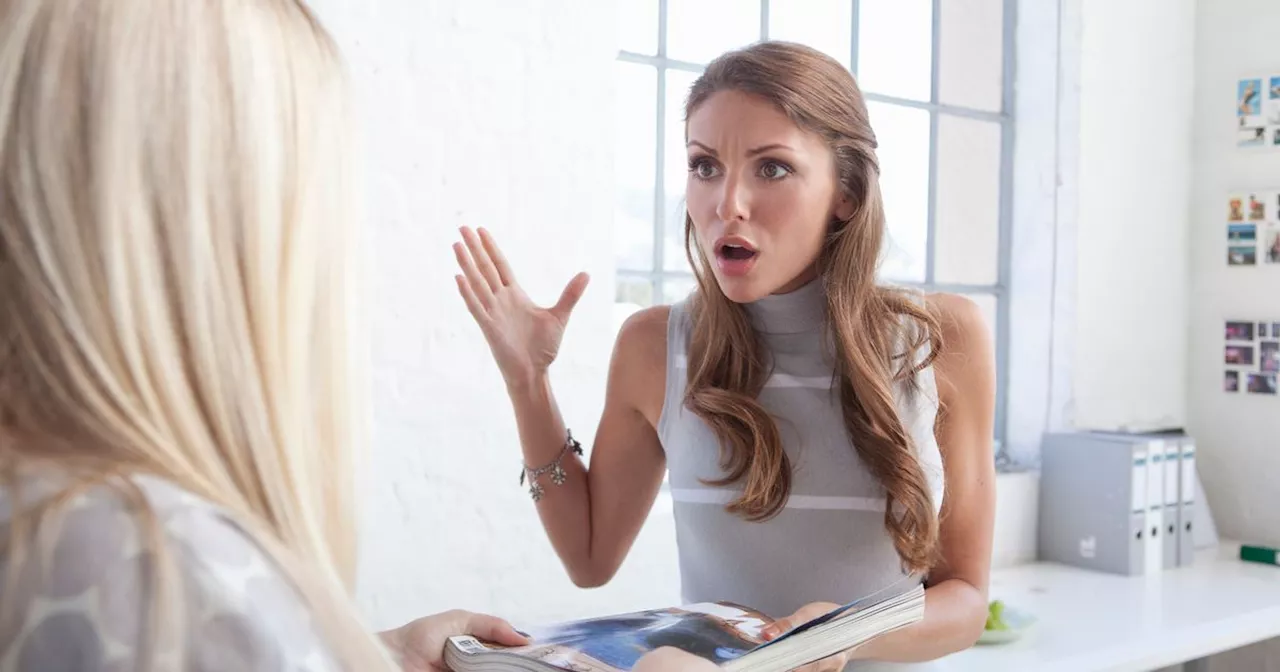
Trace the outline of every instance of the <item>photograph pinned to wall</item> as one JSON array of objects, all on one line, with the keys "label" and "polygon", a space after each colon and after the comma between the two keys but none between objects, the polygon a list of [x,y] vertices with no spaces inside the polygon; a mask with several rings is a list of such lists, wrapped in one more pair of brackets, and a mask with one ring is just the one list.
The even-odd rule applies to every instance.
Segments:
[{"label": "photograph pinned to wall", "polygon": [[1280,374],[1280,321],[1242,320],[1227,320],[1224,325],[1223,376],[1222,388],[1224,393],[1241,393],[1274,396],[1278,396],[1278,383],[1277,378]]},{"label": "photograph pinned to wall", "polygon": [[1233,244],[1237,244],[1256,241],[1257,237],[1257,225],[1251,223],[1247,224],[1228,224],[1228,241]]},{"label": "photograph pinned to wall", "polygon": [[1235,112],[1237,128],[1237,146],[1243,148],[1265,147],[1280,148],[1280,74],[1273,74],[1263,76],[1250,76],[1238,79],[1235,86]]},{"label": "photograph pinned to wall", "polygon": [[1254,222],[1266,220],[1266,196],[1261,197],[1256,193],[1250,193],[1248,197],[1248,220]]},{"label": "photograph pinned to wall", "polygon": [[1272,76],[1269,83],[1268,92],[1267,109],[1266,113],[1268,120],[1268,129],[1269,139],[1273,147],[1280,147],[1280,76]]},{"label": "photograph pinned to wall", "polygon": [[1228,197],[1228,209],[1227,220],[1230,222],[1240,222],[1244,221],[1244,200],[1242,196],[1234,194]]},{"label": "photograph pinned to wall", "polygon": [[1259,345],[1259,370],[1265,373],[1280,373],[1280,341],[1262,341]]},{"label": "photograph pinned to wall", "polygon": [[1228,248],[1227,263],[1231,266],[1252,266],[1256,265],[1257,251],[1256,245],[1233,245]]},{"label": "photograph pinned to wall", "polygon": [[1225,331],[1225,340],[1237,342],[1250,342],[1254,341],[1255,327],[1255,323],[1251,321],[1227,321]]},{"label": "photograph pinned to wall", "polygon": [[1248,377],[1247,393],[1254,394],[1277,395],[1277,378],[1276,374],[1262,373],[1249,373]]},{"label": "photograph pinned to wall", "polygon": [[1253,346],[1231,345],[1227,345],[1225,349],[1224,364],[1234,366],[1252,366],[1254,363],[1254,356],[1255,350]]},{"label": "photograph pinned to wall", "polygon": [[1280,264],[1280,223],[1274,222],[1270,222],[1265,225],[1265,228],[1262,233],[1261,244],[1261,251],[1264,262],[1268,264]]},{"label": "photograph pinned to wall", "polygon": [[1243,147],[1260,146],[1264,145],[1267,139],[1265,118],[1262,111],[1263,95],[1262,79],[1258,78],[1239,79],[1236,89],[1236,112],[1238,128],[1237,135],[1237,145]]}]

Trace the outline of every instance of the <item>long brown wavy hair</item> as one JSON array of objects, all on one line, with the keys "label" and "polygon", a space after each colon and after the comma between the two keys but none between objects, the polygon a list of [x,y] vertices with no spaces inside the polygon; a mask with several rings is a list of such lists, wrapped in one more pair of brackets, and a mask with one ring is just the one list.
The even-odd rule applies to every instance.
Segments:
[{"label": "long brown wavy hair", "polygon": [[[942,346],[937,317],[901,289],[878,285],[875,276],[885,230],[875,139],[861,92],[852,75],[838,61],[803,45],[771,41],[730,52],[713,61],[692,86],[685,108],[685,120],[713,94],[727,89],[756,95],[777,105],[796,125],[825,139],[834,154],[839,187],[856,207],[850,219],[832,221],[817,263],[827,300],[826,332],[835,350],[835,373],[844,421],[856,453],[886,490],[885,525],[908,572],[927,572],[937,561],[938,525],[930,491],[910,435],[896,409],[893,388],[904,384],[913,392],[916,373],[933,363]],[[745,480],[744,492],[727,509],[751,521],[767,520],[783,510],[791,485],[791,467],[774,420],[757,400],[770,372],[770,360],[743,307],[729,300],[718,288],[707,257],[697,244],[692,220],[686,212],[685,246],[699,286],[690,307],[692,321],[686,406],[711,427],[721,442],[721,462],[727,476],[707,483],[721,486]],[[923,358],[916,354],[924,346],[930,346]]]}]

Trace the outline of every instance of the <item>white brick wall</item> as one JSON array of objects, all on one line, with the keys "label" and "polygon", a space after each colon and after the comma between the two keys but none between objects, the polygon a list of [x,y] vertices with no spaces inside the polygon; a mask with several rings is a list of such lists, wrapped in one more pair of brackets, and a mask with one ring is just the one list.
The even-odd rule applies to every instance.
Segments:
[{"label": "white brick wall", "polygon": [[492,228],[534,300],[554,302],[563,286],[580,269],[592,274],[592,282],[575,315],[553,375],[566,421],[588,440],[598,417],[612,339],[612,201],[614,17],[612,3],[595,0],[316,0],[315,8],[343,45],[358,91],[367,161],[367,211],[372,232],[375,440],[365,505],[359,593],[374,625],[384,627],[427,613],[454,607],[487,610],[515,619],[543,620],[671,601],[678,592],[669,512],[646,529],[622,572],[610,586],[593,592],[573,587],[548,544],[527,495],[517,485],[520,458],[514,421],[496,368],[454,286],[455,264],[450,247],[461,224]]}]

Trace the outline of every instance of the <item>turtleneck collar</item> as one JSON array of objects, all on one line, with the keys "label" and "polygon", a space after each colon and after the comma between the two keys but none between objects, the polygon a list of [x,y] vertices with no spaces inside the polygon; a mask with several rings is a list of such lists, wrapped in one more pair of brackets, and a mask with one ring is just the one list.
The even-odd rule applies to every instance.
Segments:
[{"label": "turtleneck collar", "polygon": [[790,334],[810,332],[821,328],[826,312],[827,304],[822,280],[820,276],[793,291],[783,294],[772,294],[744,306],[751,319],[754,328],[763,333],[774,334]]}]

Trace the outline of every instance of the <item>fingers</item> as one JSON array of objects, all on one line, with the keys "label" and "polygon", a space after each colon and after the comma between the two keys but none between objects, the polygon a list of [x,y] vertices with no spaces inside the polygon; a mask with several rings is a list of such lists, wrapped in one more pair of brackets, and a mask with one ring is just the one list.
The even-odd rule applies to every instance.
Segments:
[{"label": "fingers", "polygon": [[567,323],[573,309],[581,298],[589,281],[589,276],[585,273],[579,273],[569,282],[558,301],[551,311],[563,323]]},{"label": "fingers", "polygon": [[509,264],[488,230],[484,228],[479,228],[478,232],[483,246],[493,263],[497,271],[500,283],[504,286],[510,285],[514,283],[514,277]]},{"label": "fingers", "polygon": [[805,605],[794,613],[786,617],[778,619],[761,630],[761,636],[767,640],[774,639],[792,629],[803,625],[816,618],[825,615],[841,606],[837,604],[828,602],[813,602]]},{"label": "fingers", "polygon": [[526,645],[530,642],[529,638],[516,631],[507,621],[490,615],[482,614],[471,614],[468,618],[466,630],[469,634],[482,640],[493,642],[501,645],[512,646]]},{"label": "fingers", "polygon": [[788,617],[776,620],[769,625],[761,629],[760,633],[761,637],[767,641],[772,640],[791,629],[791,626]]},{"label": "fingers", "polygon": [[461,295],[467,308],[475,320],[482,325],[487,317],[487,311],[476,294],[471,288],[470,282],[462,275],[455,276],[460,295]]},{"label": "fingers", "polygon": [[493,296],[493,292],[488,282],[484,279],[466,248],[462,243],[454,243],[453,248],[458,264],[462,270],[471,293],[476,297],[481,306],[488,306]]},{"label": "fingers", "polygon": [[498,271],[489,253],[477,234],[469,227],[461,227],[462,236],[480,274],[488,284],[490,292],[496,292],[504,286]]}]

